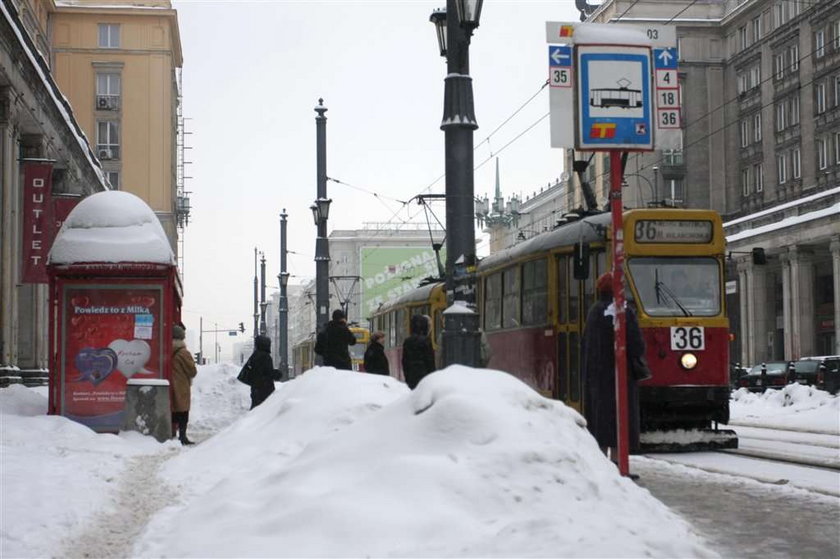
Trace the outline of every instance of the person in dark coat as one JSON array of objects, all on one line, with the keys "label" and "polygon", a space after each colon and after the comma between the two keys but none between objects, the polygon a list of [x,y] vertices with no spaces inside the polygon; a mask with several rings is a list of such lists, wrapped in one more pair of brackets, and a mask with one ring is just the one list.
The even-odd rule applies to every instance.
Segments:
[{"label": "person in dark coat", "polygon": [[[614,316],[612,274],[608,272],[599,277],[596,284],[598,299],[589,309],[581,342],[581,372],[584,391],[584,414],[588,428],[606,455],[611,448],[610,457],[617,462],[616,407],[614,338]],[[629,446],[631,451],[637,450],[639,445],[639,416],[638,387],[631,371],[630,361],[635,357],[643,356],[646,349],[634,311],[628,306],[626,310],[626,342],[629,431]]]},{"label": "person in dark coat", "polygon": [[274,382],[280,378],[280,372],[273,367],[273,360],[271,356],[271,339],[263,335],[258,335],[255,339],[255,348],[248,361],[251,367],[251,410],[259,405],[275,391],[275,387]]},{"label": "person in dark coat", "polygon": [[370,343],[367,348],[364,355],[364,366],[365,372],[376,374],[389,375],[390,373],[388,360],[384,351],[384,342],[385,334],[381,331],[377,331],[372,334]]},{"label": "person in dark coat", "polygon": [[405,381],[409,388],[413,390],[425,376],[435,371],[435,355],[429,335],[430,321],[428,316],[416,314],[410,318],[410,336],[403,341],[402,366]]},{"label": "person in dark coat", "polygon": [[319,336],[316,352],[323,356],[323,366],[331,366],[337,369],[352,370],[352,363],[348,347],[356,343],[356,338],[347,326],[345,313],[337,308],[332,314],[332,320],[326,326]]},{"label": "person in dark coat", "polygon": [[191,445],[194,443],[188,439],[186,433],[191,402],[191,389],[192,379],[196,376],[197,370],[195,362],[185,343],[185,329],[180,325],[175,324],[173,328],[173,349],[171,383],[170,387],[171,407],[172,434],[174,438],[177,430],[179,439],[182,445]]}]

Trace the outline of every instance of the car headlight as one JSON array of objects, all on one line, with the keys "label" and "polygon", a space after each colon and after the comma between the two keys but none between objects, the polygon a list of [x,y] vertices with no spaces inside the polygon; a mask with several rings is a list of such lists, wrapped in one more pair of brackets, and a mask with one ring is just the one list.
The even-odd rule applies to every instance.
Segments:
[{"label": "car headlight", "polygon": [[683,368],[687,370],[693,369],[697,364],[698,360],[695,354],[691,353],[684,353],[680,359],[680,363]]}]

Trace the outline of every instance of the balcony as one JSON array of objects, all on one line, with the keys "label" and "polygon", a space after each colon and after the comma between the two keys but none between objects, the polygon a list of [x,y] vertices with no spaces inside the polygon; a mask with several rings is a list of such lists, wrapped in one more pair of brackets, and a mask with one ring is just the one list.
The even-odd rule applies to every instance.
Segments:
[{"label": "balcony", "polygon": [[684,157],[684,152],[681,150],[663,150],[660,170],[662,177],[666,180],[679,180],[684,178],[686,174],[686,167]]}]

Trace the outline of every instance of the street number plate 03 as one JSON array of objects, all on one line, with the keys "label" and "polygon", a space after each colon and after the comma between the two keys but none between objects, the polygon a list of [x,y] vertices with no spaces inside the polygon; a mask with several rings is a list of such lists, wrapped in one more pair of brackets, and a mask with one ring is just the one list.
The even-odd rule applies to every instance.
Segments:
[{"label": "street number plate 03", "polygon": [[705,350],[705,344],[704,327],[695,326],[679,326],[670,328],[671,342],[671,349],[679,351],[692,350]]}]

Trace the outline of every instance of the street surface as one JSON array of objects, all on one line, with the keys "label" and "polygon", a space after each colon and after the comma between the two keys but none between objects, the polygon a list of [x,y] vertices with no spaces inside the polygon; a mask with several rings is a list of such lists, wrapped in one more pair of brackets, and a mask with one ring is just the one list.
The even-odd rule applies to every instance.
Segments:
[{"label": "street surface", "polygon": [[[676,512],[680,514],[725,558],[809,558],[840,557],[840,498],[791,487],[789,484],[777,485],[731,475],[714,474],[691,467],[666,462],[657,458],[633,457],[631,461],[631,471],[641,476],[637,483]],[[731,458],[720,454],[721,458]]]}]

